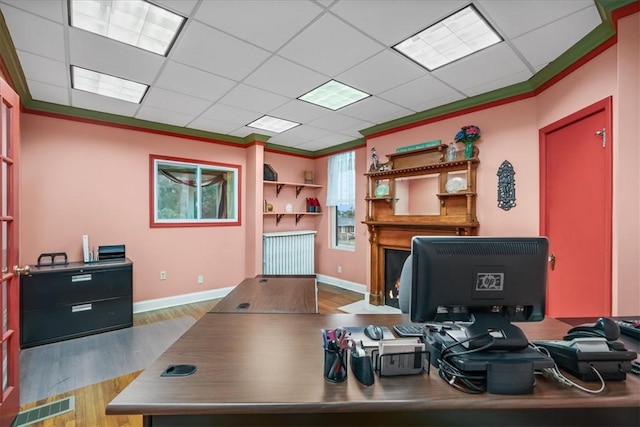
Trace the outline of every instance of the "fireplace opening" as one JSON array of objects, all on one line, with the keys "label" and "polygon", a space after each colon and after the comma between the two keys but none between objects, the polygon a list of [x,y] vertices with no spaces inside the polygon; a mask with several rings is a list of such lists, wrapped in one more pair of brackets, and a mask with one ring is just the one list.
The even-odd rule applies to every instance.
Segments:
[{"label": "fireplace opening", "polygon": [[385,296],[384,301],[385,305],[397,308],[399,308],[399,285],[400,277],[403,265],[410,253],[408,250],[388,249],[384,249],[384,282]]}]

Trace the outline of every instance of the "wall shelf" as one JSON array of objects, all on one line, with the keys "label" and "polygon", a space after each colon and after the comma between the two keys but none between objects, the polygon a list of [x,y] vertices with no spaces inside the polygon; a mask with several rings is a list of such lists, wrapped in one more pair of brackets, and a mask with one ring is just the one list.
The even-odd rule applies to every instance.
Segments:
[{"label": "wall shelf", "polygon": [[295,187],[296,191],[296,198],[298,197],[301,191],[305,188],[317,189],[322,187],[321,185],[311,184],[306,184],[289,182],[269,181],[262,181],[266,185],[276,185],[276,196],[277,198],[281,191],[284,187],[289,186]]},{"label": "wall shelf", "polygon": [[268,216],[275,216],[276,221],[276,225],[278,225],[284,216],[295,216],[295,225],[297,225],[304,215],[309,215],[314,216],[321,215],[323,212],[288,212],[284,213],[274,212],[264,212],[263,215]]}]

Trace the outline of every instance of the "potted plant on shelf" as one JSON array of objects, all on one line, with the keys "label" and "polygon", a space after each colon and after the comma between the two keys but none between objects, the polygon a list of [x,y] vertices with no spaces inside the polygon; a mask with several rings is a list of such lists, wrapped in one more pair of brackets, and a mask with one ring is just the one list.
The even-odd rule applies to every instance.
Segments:
[{"label": "potted plant on shelf", "polygon": [[465,145],[465,158],[472,158],[474,149],[474,142],[478,140],[481,136],[479,127],[475,125],[468,125],[462,127],[454,137],[455,142],[463,142]]}]

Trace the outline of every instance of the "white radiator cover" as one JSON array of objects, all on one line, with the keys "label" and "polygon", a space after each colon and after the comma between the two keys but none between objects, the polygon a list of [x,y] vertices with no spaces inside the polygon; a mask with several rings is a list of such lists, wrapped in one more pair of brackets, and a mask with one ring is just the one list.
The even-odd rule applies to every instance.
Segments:
[{"label": "white radiator cover", "polygon": [[314,243],[316,231],[308,230],[302,231],[279,232],[263,233],[263,269],[262,274],[309,275],[315,274],[314,251]]}]

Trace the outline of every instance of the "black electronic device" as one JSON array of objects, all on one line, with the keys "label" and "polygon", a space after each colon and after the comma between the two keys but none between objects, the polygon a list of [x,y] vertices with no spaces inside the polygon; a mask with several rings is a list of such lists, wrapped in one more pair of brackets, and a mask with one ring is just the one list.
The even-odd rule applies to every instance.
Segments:
[{"label": "black electronic device", "polygon": [[632,372],[632,362],[638,357],[636,352],[627,350],[620,341],[608,341],[603,337],[577,337],[569,340],[534,341],[534,345],[546,349],[559,367],[584,381],[600,381],[600,377],[606,381],[621,381],[626,379],[626,373]]},{"label": "black electronic device", "polygon": [[384,335],[383,330],[380,326],[376,325],[369,325],[364,328],[364,333],[369,339],[374,340],[380,340],[384,338]]},{"label": "black electronic device", "polygon": [[620,329],[620,333],[624,335],[628,336],[637,340],[640,340],[640,320],[615,320]]},{"label": "black electronic device", "polygon": [[527,347],[528,341],[523,332],[510,322],[540,321],[544,318],[547,276],[548,240],[544,237],[539,237],[417,236],[412,239],[412,252],[411,321],[418,323],[449,320],[460,320],[460,313],[467,313],[471,322],[467,327],[467,336],[474,339],[468,341],[469,348],[483,348],[487,350],[519,350]]},{"label": "black electronic device", "polygon": [[612,319],[604,317],[600,317],[594,324],[579,325],[570,329],[564,339],[569,341],[575,338],[604,338],[608,341],[614,341],[618,339],[620,335],[620,328],[617,322]]},{"label": "black electronic device", "polygon": [[424,335],[425,325],[421,324],[403,324],[399,325],[394,325],[393,330],[401,337],[423,337]]},{"label": "black electronic device", "polygon": [[98,247],[98,261],[111,260],[121,260],[125,259],[125,247],[124,243],[119,245],[107,245]]}]

